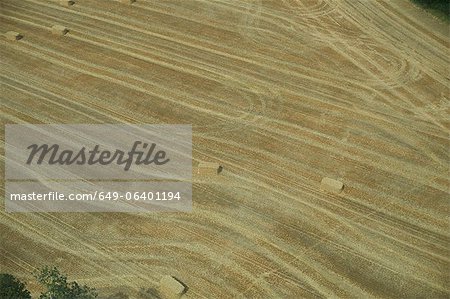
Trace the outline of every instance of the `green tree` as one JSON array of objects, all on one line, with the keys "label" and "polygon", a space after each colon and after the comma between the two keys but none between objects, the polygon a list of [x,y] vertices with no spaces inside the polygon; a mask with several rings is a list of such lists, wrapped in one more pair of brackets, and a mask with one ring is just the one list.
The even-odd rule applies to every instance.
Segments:
[{"label": "green tree", "polygon": [[12,275],[11,274],[1,273],[0,276],[0,298],[17,299],[31,299],[30,292],[25,288],[25,284]]},{"label": "green tree", "polygon": [[80,285],[76,282],[67,282],[67,276],[60,273],[56,267],[51,268],[46,266],[36,273],[35,276],[38,282],[46,288],[46,291],[40,295],[39,299],[90,299],[97,298],[97,294],[95,289],[88,287],[84,285]]},{"label": "green tree", "polygon": [[423,7],[424,8],[430,10],[439,16],[441,16],[449,21],[450,21],[450,1],[448,0],[411,0],[416,3],[417,3]]}]

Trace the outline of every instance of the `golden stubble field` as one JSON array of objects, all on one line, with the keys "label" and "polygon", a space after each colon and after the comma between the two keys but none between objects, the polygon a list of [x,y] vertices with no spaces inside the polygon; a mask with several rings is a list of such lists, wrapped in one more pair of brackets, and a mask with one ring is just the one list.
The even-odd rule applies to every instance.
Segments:
[{"label": "golden stubble field", "polygon": [[[0,30],[21,32],[25,38],[18,41],[0,40],[2,123],[108,123],[193,124],[193,163],[203,160],[220,162],[225,167],[222,176],[193,177],[193,213],[114,214],[108,213],[4,213],[3,203],[0,219],[0,272],[11,272],[29,283],[30,290],[37,291],[30,272],[44,265],[56,265],[71,278],[94,287],[106,294],[122,289],[133,295],[141,287],[155,287],[163,274],[175,275],[189,286],[189,298],[447,298],[449,294],[449,107],[449,27],[406,1],[302,0],[246,1],[228,0],[206,1],[138,1],[130,6],[116,1],[77,0],[74,6],[64,7],[56,1],[34,0],[1,0],[0,5]],[[319,182],[325,175],[345,182],[344,192],[337,196],[320,191]],[[65,36],[52,36],[50,27],[56,24],[67,26],[71,31]]]}]

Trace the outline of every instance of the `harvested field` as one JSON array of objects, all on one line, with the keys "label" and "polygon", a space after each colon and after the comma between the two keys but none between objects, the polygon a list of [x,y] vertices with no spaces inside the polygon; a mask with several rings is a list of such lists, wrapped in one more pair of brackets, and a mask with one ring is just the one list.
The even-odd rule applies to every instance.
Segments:
[{"label": "harvested field", "polygon": [[[0,0],[0,31],[20,33],[24,38],[0,38],[2,124],[107,123],[193,124],[193,164],[210,160],[224,166],[220,175],[193,176],[193,213],[114,214],[110,213],[7,213],[0,207],[0,269],[20,277],[37,295],[31,272],[45,265],[55,265],[72,280],[97,288],[104,295],[120,289],[135,295],[141,287],[156,288],[163,275],[174,275],[189,286],[188,298],[446,298],[450,297],[449,244],[450,103],[449,98],[449,27],[407,1],[302,0],[246,1],[231,0],[139,1],[76,0],[75,4],[57,0]],[[323,192],[319,185],[325,176],[345,184],[342,193]],[[55,23],[71,29],[64,35],[51,34]],[[4,163],[4,129],[1,158]]]}]

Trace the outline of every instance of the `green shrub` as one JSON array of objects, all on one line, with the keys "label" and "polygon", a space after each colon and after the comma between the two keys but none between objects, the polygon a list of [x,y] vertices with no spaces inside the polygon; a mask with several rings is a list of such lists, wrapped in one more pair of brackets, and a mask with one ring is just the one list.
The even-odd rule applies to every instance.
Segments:
[{"label": "green shrub", "polygon": [[39,299],[92,299],[97,298],[97,294],[95,289],[85,286],[80,285],[76,282],[68,282],[66,276],[60,273],[56,267],[51,268],[45,267],[38,271],[35,275],[38,282],[46,288],[46,291],[40,295]]},{"label": "green shrub", "polygon": [[17,299],[30,299],[31,297],[30,292],[25,288],[25,284],[12,275],[11,274],[1,273],[0,276],[0,298]]}]

